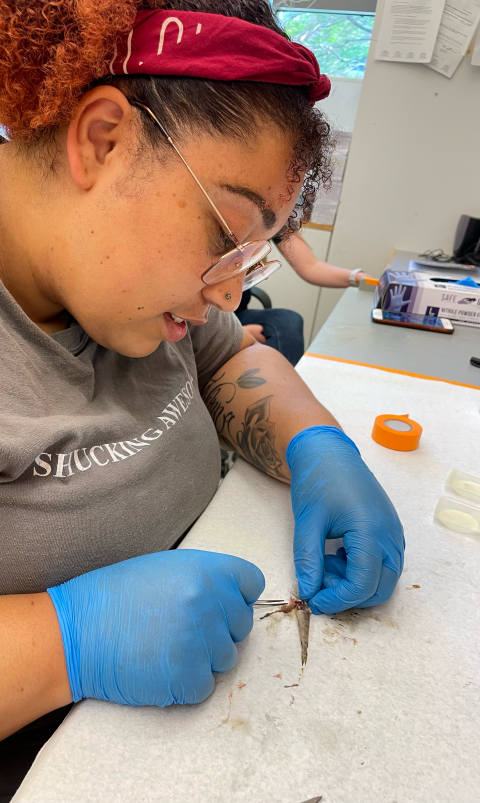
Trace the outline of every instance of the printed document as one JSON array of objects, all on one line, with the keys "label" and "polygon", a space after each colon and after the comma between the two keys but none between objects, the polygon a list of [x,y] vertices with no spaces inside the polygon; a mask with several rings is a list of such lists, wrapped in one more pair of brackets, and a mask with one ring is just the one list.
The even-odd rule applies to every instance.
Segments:
[{"label": "printed document", "polygon": [[386,0],[374,59],[390,61],[420,63],[428,63],[431,59],[446,0]]},{"label": "printed document", "polygon": [[471,64],[475,66],[480,66],[480,25],[478,29],[471,61]]},{"label": "printed document", "polygon": [[476,28],[480,20],[480,0],[446,0],[431,61],[427,66],[451,78],[465,54],[469,46]]}]

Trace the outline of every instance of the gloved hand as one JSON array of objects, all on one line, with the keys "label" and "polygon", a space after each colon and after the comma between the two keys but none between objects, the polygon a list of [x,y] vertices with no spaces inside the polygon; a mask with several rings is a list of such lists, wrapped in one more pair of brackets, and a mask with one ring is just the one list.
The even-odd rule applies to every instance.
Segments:
[{"label": "gloved hand", "polygon": [[223,673],[232,668],[237,660],[236,642],[243,640],[249,633],[253,624],[252,604],[264,590],[264,576],[255,565],[236,557],[196,550],[175,550],[145,555],[90,572],[48,590],[59,619],[73,699],[77,701],[84,697],[91,697],[134,706],[201,702],[211,694],[215,684],[212,672]]},{"label": "gloved hand", "polygon": [[[405,544],[402,525],[389,498],[374,476],[362,460],[355,444],[339,428],[327,426],[314,426],[301,431],[289,443],[286,456],[291,473],[291,488],[292,506],[295,519],[294,557],[300,597],[308,601],[313,613],[333,613],[353,607],[368,607],[385,602],[390,598],[403,568],[403,556]],[[344,547],[339,549],[336,555],[325,555],[325,539],[343,537]]]}]

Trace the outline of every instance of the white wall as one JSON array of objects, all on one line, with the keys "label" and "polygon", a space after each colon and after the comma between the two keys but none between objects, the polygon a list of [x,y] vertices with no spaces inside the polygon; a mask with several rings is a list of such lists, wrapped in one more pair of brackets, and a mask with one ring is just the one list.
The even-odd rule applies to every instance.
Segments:
[{"label": "white wall", "polygon": [[[463,212],[480,218],[480,68],[471,66],[469,56],[463,60],[453,78],[449,79],[424,66],[373,61],[384,0],[379,0],[372,40],[338,212],[328,254],[329,262],[351,269],[358,267],[376,276],[381,274],[394,248],[421,251],[428,248],[441,248],[451,253],[457,220]],[[314,328],[319,326],[343,292],[323,290]]]}]

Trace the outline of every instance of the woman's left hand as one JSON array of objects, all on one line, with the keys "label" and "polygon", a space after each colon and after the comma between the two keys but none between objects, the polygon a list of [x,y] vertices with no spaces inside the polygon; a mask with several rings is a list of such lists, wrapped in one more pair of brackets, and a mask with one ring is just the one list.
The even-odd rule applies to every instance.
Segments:
[{"label": "woman's left hand", "polygon": [[[287,461],[291,471],[291,486],[292,506],[295,519],[294,556],[300,597],[308,601],[313,613],[331,614],[353,607],[367,607],[386,602],[392,594],[402,571],[405,542],[401,523],[390,499],[361,458],[355,445],[339,428],[328,426],[313,426],[302,431],[292,438],[287,449]],[[327,538],[343,538],[343,547],[338,550],[336,555],[325,555],[325,542]]]}]

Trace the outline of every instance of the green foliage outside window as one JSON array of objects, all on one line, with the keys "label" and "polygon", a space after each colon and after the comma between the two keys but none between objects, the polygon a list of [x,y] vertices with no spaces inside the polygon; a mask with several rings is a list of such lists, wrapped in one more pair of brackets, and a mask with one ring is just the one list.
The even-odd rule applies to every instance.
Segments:
[{"label": "green foliage outside window", "polygon": [[321,71],[332,77],[363,78],[371,37],[374,20],[373,15],[299,11],[289,11],[277,10],[279,21],[293,41],[303,44],[314,52],[320,65]]}]

